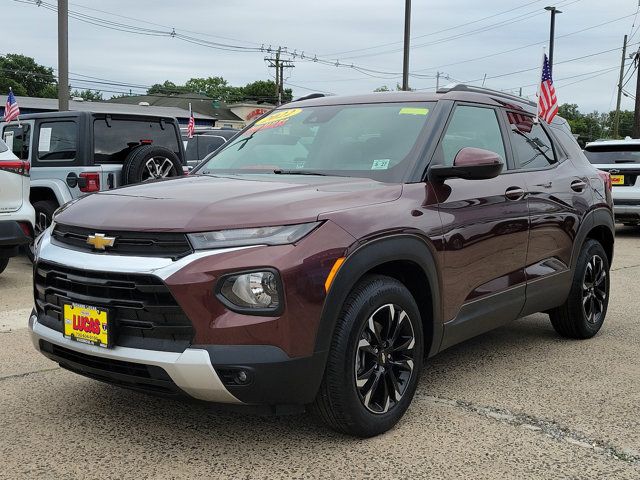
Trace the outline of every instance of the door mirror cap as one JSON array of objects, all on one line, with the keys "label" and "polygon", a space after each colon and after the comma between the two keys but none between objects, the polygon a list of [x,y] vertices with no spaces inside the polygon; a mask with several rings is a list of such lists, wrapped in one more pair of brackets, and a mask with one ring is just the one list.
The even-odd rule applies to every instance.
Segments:
[{"label": "door mirror cap", "polygon": [[501,157],[494,152],[488,150],[472,147],[464,147],[456,155],[452,166],[442,165],[434,165],[429,170],[429,175],[431,179],[442,181],[448,178],[459,178],[472,180],[489,179],[497,177],[502,171],[504,163]]}]

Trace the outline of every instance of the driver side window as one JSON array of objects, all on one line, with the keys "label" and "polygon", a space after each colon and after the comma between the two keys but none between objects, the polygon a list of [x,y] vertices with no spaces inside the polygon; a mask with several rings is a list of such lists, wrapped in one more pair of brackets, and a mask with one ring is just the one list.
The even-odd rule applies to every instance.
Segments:
[{"label": "driver side window", "polygon": [[504,161],[505,157],[505,148],[497,116],[495,110],[488,108],[462,105],[456,107],[441,143],[443,158],[443,165],[453,166],[454,159],[458,152],[465,147],[473,147],[488,150],[498,154]]}]

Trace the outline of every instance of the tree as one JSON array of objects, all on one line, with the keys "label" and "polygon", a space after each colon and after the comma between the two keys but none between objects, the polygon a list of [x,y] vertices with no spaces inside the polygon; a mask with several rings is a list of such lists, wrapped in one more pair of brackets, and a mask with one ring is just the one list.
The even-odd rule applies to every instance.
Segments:
[{"label": "tree", "polygon": [[[392,91],[389,86],[385,85],[379,87],[374,90],[374,92],[388,92]],[[402,86],[398,83],[397,82],[395,89],[397,91],[402,91]],[[411,89],[408,90],[411,91]]]},{"label": "tree", "polygon": [[[241,100],[245,100],[259,102],[265,102],[275,104],[277,101],[276,85],[274,81],[270,80],[259,80],[248,84],[241,88],[240,96]],[[282,100],[285,104],[293,99],[292,89],[288,88],[283,91]]]},{"label": "tree", "polygon": [[57,83],[53,74],[53,69],[37,64],[33,58],[17,54],[8,54],[4,56],[0,56],[0,93],[5,94],[8,90],[10,86],[16,95],[25,95],[35,97],[45,97],[54,98],[57,94],[57,87],[53,95]]},{"label": "tree", "polygon": [[205,95],[213,99],[226,102],[229,101],[235,101],[239,92],[237,87],[231,87],[223,77],[213,76],[215,77],[201,78],[191,78],[185,85],[186,90],[192,93],[196,93]]},{"label": "tree", "polygon": [[576,120],[583,115],[579,112],[578,104],[563,104],[559,106],[558,114],[562,117],[566,119],[567,121]]},{"label": "tree", "polygon": [[154,84],[147,90],[147,94],[151,95],[155,94],[168,95],[172,95],[184,93],[188,91],[184,88],[186,87],[178,86],[169,80],[165,80],[162,84]]},{"label": "tree", "polygon": [[103,101],[103,96],[100,91],[84,90],[81,91],[75,90],[71,92],[71,97],[79,97],[86,101]]}]

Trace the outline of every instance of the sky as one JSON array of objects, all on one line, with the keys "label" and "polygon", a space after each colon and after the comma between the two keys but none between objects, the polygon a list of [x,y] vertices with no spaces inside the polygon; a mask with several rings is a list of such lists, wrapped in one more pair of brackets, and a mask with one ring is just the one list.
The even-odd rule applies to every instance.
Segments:
[{"label": "sky", "polygon": [[[144,92],[145,87],[168,80],[180,85],[192,77],[223,76],[231,85],[238,86],[275,75],[263,58],[273,55],[267,49],[286,48],[295,66],[285,72],[287,85],[297,97],[316,91],[335,94],[369,93],[379,86],[401,84],[404,0],[325,0],[321,2],[238,0],[127,0],[70,0],[69,9],[76,18],[69,19],[69,66],[71,87],[101,89],[106,99],[116,92]],[[434,91],[437,72],[441,72],[440,84],[463,82],[518,93],[534,98],[539,79],[542,50],[548,44],[550,15],[543,7],[554,4],[562,13],[557,15],[553,77],[560,103],[577,103],[583,112],[614,110],[624,34],[631,35],[629,50],[634,53],[640,45],[638,0],[556,0],[412,0],[410,88]],[[18,53],[33,57],[40,64],[57,68],[57,15],[46,6],[55,6],[57,0],[45,0],[38,7],[35,0],[0,0],[3,24],[0,54]],[[627,91],[633,94],[636,80],[631,59],[627,59]],[[622,108],[633,109],[633,99],[623,95]]]}]

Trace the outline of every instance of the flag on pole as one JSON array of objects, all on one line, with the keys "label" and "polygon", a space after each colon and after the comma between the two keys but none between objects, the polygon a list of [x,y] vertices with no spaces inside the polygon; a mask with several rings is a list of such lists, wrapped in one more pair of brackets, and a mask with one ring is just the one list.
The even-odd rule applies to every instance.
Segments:
[{"label": "flag on pole", "polygon": [[195,121],[191,107],[191,103],[189,103],[190,115],[187,128],[187,136],[189,139],[193,138],[194,133],[195,129]]},{"label": "flag on pole", "polygon": [[19,117],[20,111],[16,100],[11,88],[10,89],[7,100],[5,106],[4,121],[9,122]]},{"label": "flag on pole", "polygon": [[553,119],[558,112],[558,103],[555,90],[552,79],[550,67],[546,52],[543,56],[543,61],[541,82],[538,95],[538,117],[544,119],[547,123],[551,123]]}]

